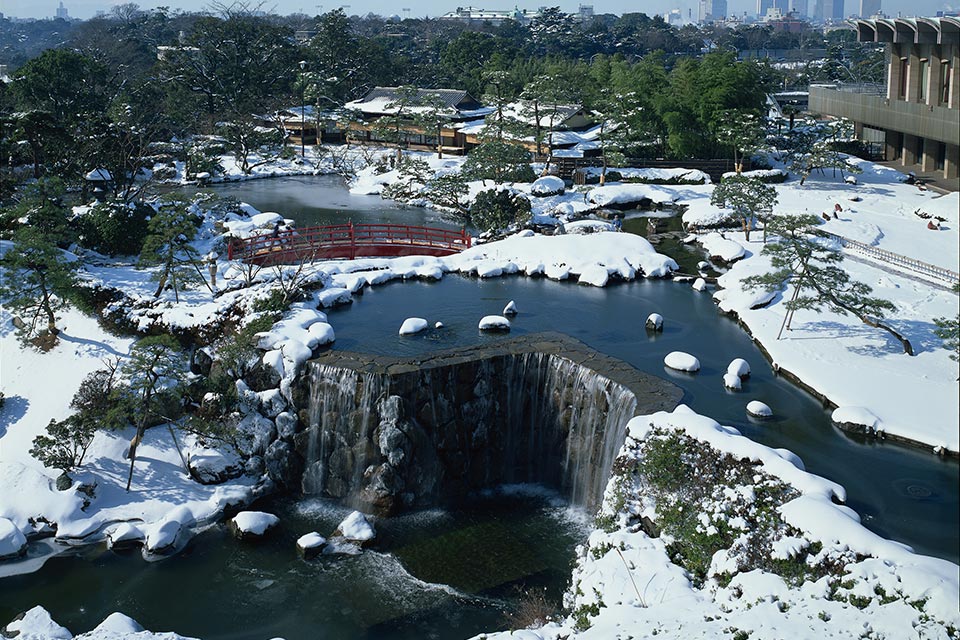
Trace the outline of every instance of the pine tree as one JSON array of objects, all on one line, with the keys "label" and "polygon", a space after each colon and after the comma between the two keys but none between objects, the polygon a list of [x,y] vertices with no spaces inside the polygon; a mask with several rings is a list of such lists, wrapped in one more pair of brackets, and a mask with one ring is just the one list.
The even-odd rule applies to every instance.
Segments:
[{"label": "pine tree", "polygon": [[60,331],[57,326],[57,312],[67,306],[67,297],[76,284],[77,263],[68,261],[63,252],[37,230],[30,227],[21,227],[13,235],[14,246],[5,253],[0,262],[6,273],[0,282],[0,297],[5,299],[5,305],[20,317],[19,336],[26,341],[43,333],[56,337]]},{"label": "pine tree", "polygon": [[180,290],[192,284],[204,285],[213,290],[203,274],[202,258],[191,242],[195,236],[199,220],[197,216],[191,213],[187,203],[175,200],[160,203],[158,211],[149,221],[149,233],[144,242],[140,257],[140,265],[145,266],[160,266],[153,278],[159,283],[153,297],[157,298],[168,285],[173,289],[175,298],[178,303]]},{"label": "pine tree", "polygon": [[896,310],[895,304],[887,300],[871,296],[872,288],[851,278],[848,273],[838,266],[843,260],[842,252],[816,228],[820,221],[817,216],[806,214],[777,216],[770,219],[767,226],[772,234],[778,236],[777,241],[764,246],[762,254],[770,258],[773,271],[745,278],[742,283],[747,289],[760,288],[770,291],[780,290],[786,283],[791,283],[795,290],[785,305],[787,312],[777,338],[780,338],[784,329],[789,330],[794,312],[803,309],[820,312],[825,310],[842,315],[851,314],[865,324],[888,332],[900,342],[905,353],[913,355],[912,347],[908,339],[882,321],[886,313]]},{"label": "pine tree", "polygon": [[712,205],[731,209],[737,217],[741,219],[746,241],[748,241],[753,218],[764,219],[769,216],[777,202],[777,192],[775,187],[763,183],[760,179],[737,175],[723,180],[713,191],[710,201]]}]

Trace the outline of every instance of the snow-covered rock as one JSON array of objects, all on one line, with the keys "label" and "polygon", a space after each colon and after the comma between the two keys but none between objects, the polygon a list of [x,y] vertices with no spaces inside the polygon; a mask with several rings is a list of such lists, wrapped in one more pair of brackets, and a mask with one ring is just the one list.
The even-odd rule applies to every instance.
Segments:
[{"label": "snow-covered rock", "polygon": [[4,517],[0,517],[0,561],[18,557],[26,552],[27,542],[26,538],[23,534],[12,521]]},{"label": "snow-covered rock", "polygon": [[645,324],[646,329],[656,331],[663,331],[663,318],[661,314],[657,313],[651,313],[647,318]]},{"label": "snow-covered rock", "polygon": [[675,351],[666,355],[664,359],[664,364],[671,369],[688,372],[698,372],[701,367],[699,360],[694,356],[685,352]]},{"label": "snow-covered rock", "polygon": [[144,627],[130,617],[118,612],[113,612],[88,634],[95,637],[107,637],[111,635],[115,635],[119,637],[126,637],[130,635],[137,634],[144,631]]},{"label": "snow-covered rock", "polygon": [[191,476],[202,484],[212,485],[219,484],[240,476],[243,472],[243,461],[233,452],[226,453],[208,448],[187,451],[187,463]]},{"label": "snow-covered rock", "polygon": [[263,512],[255,511],[242,511],[230,520],[230,528],[235,537],[242,540],[253,540],[261,538],[279,524],[279,518],[275,515]]},{"label": "snow-covered rock", "polygon": [[482,317],[478,325],[479,330],[484,331],[492,331],[509,332],[511,327],[511,323],[506,317],[497,315],[490,315]]},{"label": "snow-covered rock", "polygon": [[412,335],[428,329],[428,323],[426,319],[415,317],[405,319],[399,330],[399,335]]},{"label": "snow-covered rock", "polygon": [[444,325],[441,321],[437,321],[434,326],[435,326],[436,329],[440,329],[444,327]]},{"label": "snow-covered rock", "polygon": [[331,537],[340,538],[344,540],[364,546],[372,542],[376,534],[374,527],[360,511],[354,511],[343,520],[334,532]]},{"label": "snow-covered rock", "polygon": [[69,640],[74,637],[69,630],[53,621],[49,613],[40,605],[35,607],[18,616],[4,627],[1,635],[6,638],[16,638],[20,640]]},{"label": "snow-covered rock", "polygon": [[851,430],[873,432],[875,433],[883,431],[882,423],[878,417],[865,407],[853,406],[842,406],[836,408],[831,415],[832,422],[844,429]]},{"label": "snow-covered rock", "polygon": [[565,188],[565,183],[561,178],[554,176],[543,176],[534,181],[530,188],[531,195],[538,197],[545,197],[564,194]]},{"label": "snow-covered rock", "polygon": [[696,291],[701,292],[707,290],[707,284],[704,278],[698,277],[691,286]]},{"label": "snow-covered rock", "polygon": [[731,264],[745,257],[746,255],[746,249],[739,243],[733,240],[726,238],[719,233],[713,232],[700,238],[700,243],[708,253],[712,260],[725,264]]},{"label": "snow-covered rock", "polygon": [[741,358],[736,358],[730,362],[727,368],[727,373],[735,375],[740,378],[745,378],[749,376],[751,372],[751,370],[748,362]]},{"label": "snow-covered rock", "polygon": [[195,518],[191,510],[187,506],[181,505],[173,508],[158,522],[146,529],[144,548],[144,553],[157,555],[172,552],[181,538],[181,534],[186,527],[195,522]]},{"label": "snow-covered rock", "polygon": [[769,406],[762,402],[756,400],[752,400],[746,406],[746,410],[749,415],[755,418],[768,418],[773,416],[773,411]]},{"label": "snow-covered rock", "polygon": [[315,531],[304,535],[298,538],[296,545],[297,549],[299,555],[308,560],[313,558],[319,555],[327,544],[327,539]]},{"label": "snow-covered rock", "polygon": [[737,375],[733,373],[726,372],[723,377],[724,387],[730,390],[737,391],[742,390],[742,383],[741,378]]},{"label": "snow-covered rock", "polygon": [[589,285],[599,287],[604,287],[609,281],[609,271],[605,266],[597,264],[588,266],[582,271],[578,280],[579,284]]},{"label": "snow-covered rock", "polygon": [[138,526],[129,522],[122,522],[107,532],[106,537],[108,549],[123,549],[139,545],[143,543],[145,538],[144,534]]},{"label": "snow-covered rock", "polygon": [[509,316],[516,316],[518,313],[518,309],[515,301],[512,300],[507,303],[502,312],[502,315],[506,317]]}]

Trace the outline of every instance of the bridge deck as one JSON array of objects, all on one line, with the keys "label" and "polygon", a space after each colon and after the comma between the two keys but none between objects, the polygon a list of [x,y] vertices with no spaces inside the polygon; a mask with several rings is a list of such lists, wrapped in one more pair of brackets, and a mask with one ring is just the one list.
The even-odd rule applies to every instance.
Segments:
[{"label": "bridge deck", "polygon": [[393,224],[350,224],[310,227],[233,241],[228,247],[229,259],[239,259],[245,262],[266,265],[333,259],[353,259],[361,257],[393,257],[411,255],[423,255],[442,256],[455,254],[471,246],[472,239],[466,232],[435,228]]}]

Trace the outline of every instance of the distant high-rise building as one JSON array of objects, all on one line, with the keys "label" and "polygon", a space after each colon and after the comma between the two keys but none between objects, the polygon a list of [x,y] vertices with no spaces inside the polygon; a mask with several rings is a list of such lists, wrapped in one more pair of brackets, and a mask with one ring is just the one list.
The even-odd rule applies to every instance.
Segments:
[{"label": "distant high-rise building", "polygon": [[788,7],[788,12],[794,14],[795,17],[800,18],[806,18],[809,14],[809,7],[808,0],[789,0]]},{"label": "distant high-rise building", "polygon": [[699,22],[703,23],[708,22],[712,22],[725,20],[727,15],[727,0],[700,0],[699,7]]},{"label": "distant high-rise building", "polygon": [[870,18],[880,14],[881,10],[881,0],[860,0],[859,16],[862,18]]},{"label": "distant high-rise building", "polygon": [[56,10],[55,16],[59,19],[67,20],[69,19],[68,10],[64,6],[62,0]]},{"label": "distant high-rise building", "polygon": [[815,21],[822,22],[832,21],[835,22],[842,21],[845,15],[844,10],[844,0],[816,0],[813,17]]}]

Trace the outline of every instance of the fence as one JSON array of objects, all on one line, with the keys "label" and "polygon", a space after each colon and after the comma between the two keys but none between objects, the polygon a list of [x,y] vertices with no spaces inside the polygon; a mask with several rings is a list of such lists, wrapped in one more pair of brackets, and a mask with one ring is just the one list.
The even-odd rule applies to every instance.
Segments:
[{"label": "fence", "polygon": [[836,240],[845,248],[855,253],[861,254],[903,270],[916,273],[948,283],[952,285],[960,282],[960,273],[915,259],[888,251],[831,233],[825,233],[825,235]]}]

